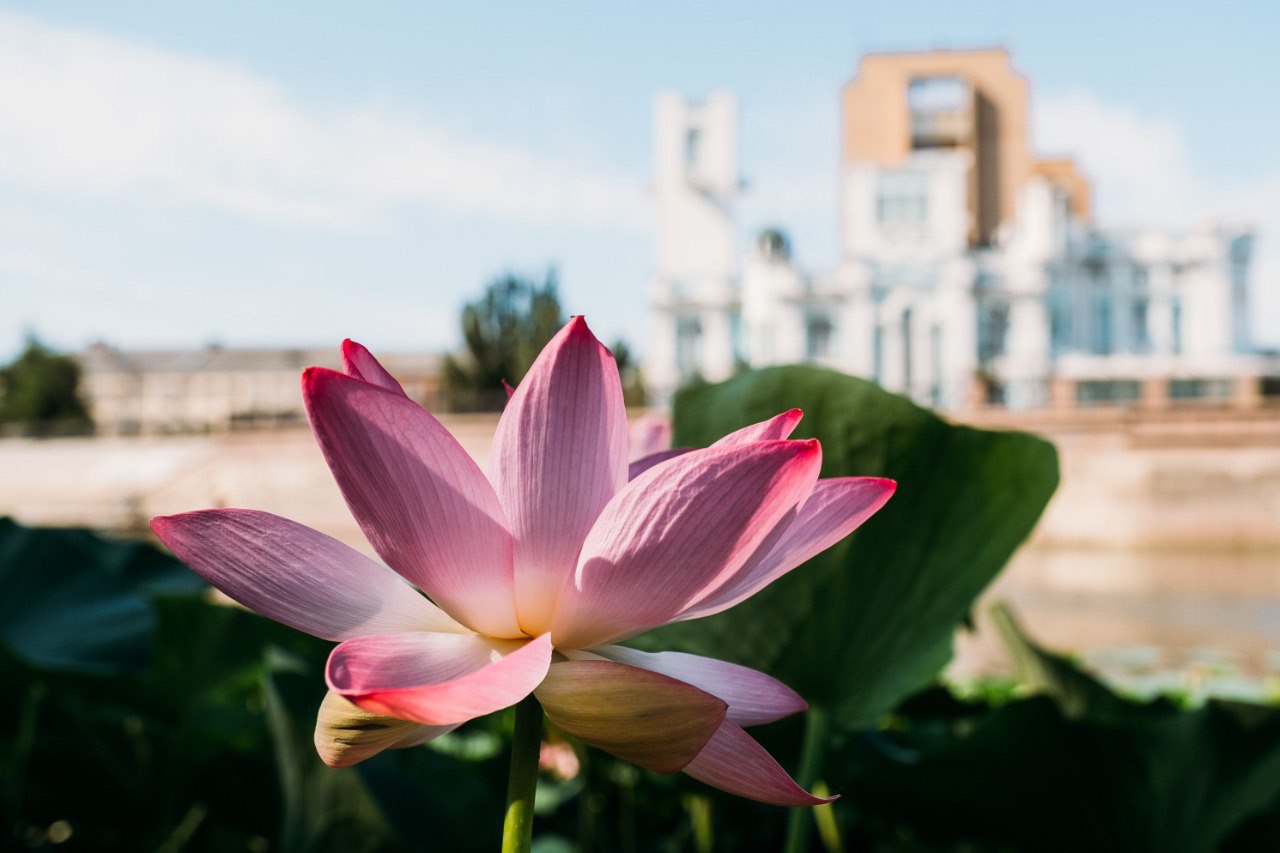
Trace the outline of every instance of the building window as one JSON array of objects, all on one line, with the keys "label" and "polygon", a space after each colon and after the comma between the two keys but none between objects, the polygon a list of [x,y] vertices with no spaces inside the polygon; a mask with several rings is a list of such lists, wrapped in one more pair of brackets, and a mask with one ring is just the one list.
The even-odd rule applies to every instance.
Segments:
[{"label": "building window", "polygon": [[883,327],[877,324],[874,330],[873,343],[873,377],[876,383],[883,386],[884,382],[883,370],[884,364],[884,336]]},{"label": "building window", "polygon": [[1113,350],[1112,307],[1112,296],[1110,290],[1104,286],[1093,288],[1090,299],[1090,327],[1089,331],[1090,351],[1098,355],[1110,355]]},{"label": "building window", "polygon": [[966,138],[972,97],[969,85],[964,79],[954,76],[933,76],[913,79],[908,85],[907,93],[912,149],[921,149],[959,146]]},{"label": "building window", "polygon": [[1069,295],[1063,288],[1059,287],[1051,291],[1048,298],[1048,306],[1050,326],[1051,350],[1052,354],[1056,356],[1071,349],[1073,332],[1071,307],[1069,301]]},{"label": "building window", "polygon": [[904,390],[910,390],[913,378],[912,361],[911,357],[913,342],[912,328],[913,314],[912,309],[908,308],[902,313],[901,322],[902,366],[902,386]]},{"label": "building window", "polygon": [[1168,392],[1171,400],[1223,400],[1232,397],[1233,383],[1231,379],[1197,379],[1172,379],[1169,383]]},{"label": "building window", "polygon": [[677,318],[676,327],[676,361],[677,369],[682,379],[689,379],[699,375],[701,366],[701,324],[697,316],[685,315]]},{"label": "building window", "polygon": [[1130,319],[1130,348],[1134,353],[1143,354],[1150,352],[1149,324],[1148,320],[1149,310],[1149,301],[1145,298],[1137,298],[1132,301]]},{"label": "building window", "polygon": [[1183,351],[1182,318],[1182,308],[1180,299],[1175,298],[1172,302],[1171,307],[1172,347],[1174,355],[1181,355]]},{"label": "building window", "polygon": [[979,360],[985,363],[1004,355],[1006,351],[1009,323],[1009,305],[1002,301],[989,301],[979,305],[978,324],[978,336]]},{"label": "building window", "polygon": [[1140,382],[1136,380],[1092,380],[1078,382],[1076,386],[1077,403],[1083,406],[1131,403],[1139,399],[1141,388]]},{"label": "building window", "polygon": [[747,360],[745,356],[742,319],[740,310],[735,309],[729,312],[729,323],[731,343],[735,363],[735,367],[746,364]]},{"label": "building window", "polygon": [[824,313],[813,312],[806,317],[806,359],[810,361],[816,361],[828,359],[831,355],[834,326],[829,316]]},{"label": "building window", "polygon": [[685,134],[684,156],[685,166],[688,173],[697,171],[701,159],[702,137],[701,127],[688,127]]},{"label": "building window", "polygon": [[922,228],[928,220],[928,176],[922,172],[899,171],[882,173],[879,177],[877,192],[877,220],[880,225],[892,228]]},{"label": "building window", "polygon": [[939,408],[943,405],[942,366],[943,362],[942,349],[942,330],[940,326],[935,325],[930,328],[930,348],[932,391],[932,406]]}]

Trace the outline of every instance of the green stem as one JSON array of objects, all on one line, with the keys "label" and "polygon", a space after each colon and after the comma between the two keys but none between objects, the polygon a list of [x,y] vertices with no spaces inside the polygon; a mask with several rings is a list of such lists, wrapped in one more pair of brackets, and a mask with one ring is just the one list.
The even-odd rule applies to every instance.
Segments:
[{"label": "green stem", "polygon": [[[796,780],[799,786],[811,791],[820,774],[825,744],[827,724],[824,711],[817,707],[811,707],[806,714],[802,752]],[[813,824],[813,815],[810,808],[793,808],[789,813],[785,853],[805,853],[809,848],[810,835]]]},{"label": "green stem", "polygon": [[527,853],[531,849],[534,806],[543,723],[543,711],[537,700],[531,694],[516,706],[515,723],[501,853]]}]

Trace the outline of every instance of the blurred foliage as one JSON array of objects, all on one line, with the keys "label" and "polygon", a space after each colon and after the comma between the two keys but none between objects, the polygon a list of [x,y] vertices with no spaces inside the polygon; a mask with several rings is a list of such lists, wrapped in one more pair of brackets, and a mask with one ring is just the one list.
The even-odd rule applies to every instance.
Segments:
[{"label": "blurred foliage", "polygon": [[[5,521],[0,539],[0,602],[20,594],[52,619],[53,633],[77,633],[77,644],[14,647],[20,607],[0,610],[0,672],[8,691],[0,709],[0,849],[333,851],[492,850],[498,843],[511,720],[503,713],[476,721],[426,747],[388,752],[352,769],[332,770],[318,760],[311,742],[314,715],[325,690],[320,668],[330,645],[208,598],[206,590],[175,582],[182,567],[150,546],[112,542],[82,531],[26,529]],[[1145,704],[1126,700],[1058,656],[1040,651],[1003,618],[1019,667],[1019,689],[1000,681],[962,701],[938,686],[913,695],[869,729],[848,736],[828,759],[826,782],[844,798],[819,812],[797,812],[823,826],[810,849],[953,851],[1050,850],[1271,850],[1280,821],[1280,709],[1213,701],[1189,711],[1164,700]],[[545,774],[539,784],[538,851],[770,850],[781,847],[788,812],[712,791],[683,776],[659,776],[580,748],[581,773],[567,781]],[[119,609],[118,619],[69,622],[52,607],[56,593],[38,594],[41,577],[77,600],[78,612]],[[800,719],[754,730],[785,760],[800,738]],[[125,590],[145,604],[120,607]]]},{"label": "blurred foliage", "polygon": [[646,405],[648,398],[639,363],[635,358],[628,344],[619,338],[610,349],[616,361],[623,388],[624,403],[629,407],[642,407]]},{"label": "blurred foliage", "polygon": [[[445,408],[457,412],[501,411],[507,400],[506,383],[514,387],[525,375],[544,346],[567,322],[559,298],[556,272],[552,269],[541,283],[510,272],[490,282],[480,298],[464,306],[460,319],[465,348],[464,354],[445,356],[442,373],[442,397]],[[619,339],[612,347],[623,385],[624,398],[628,406],[645,405],[646,395],[638,364],[625,342]]]},{"label": "blurred foliage", "polygon": [[[0,828],[0,849],[40,848],[59,840],[66,850],[418,850],[423,837],[449,850],[491,849],[497,845],[505,768],[501,715],[472,725],[470,733],[445,737],[436,750],[419,749],[382,755],[357,769],[332,770],[321,763],[311,742],[315,715],[325,690],[321,667],[331,645],[239,609],[208,601],[208,589],[175,560],[149,545],[108,541],[82,530],[31,530],[0,518],[0,660],[9,699],[0,705]],[[466,746],[485,734],[492,747],[479,752]]]},{"label": "blurred foliage", "polygon": [[704,446],[735,429],[798,406],[806,413],[794,436],[819,438],[823,451],[822,477],[869,475],[890,477],[900,484],[891,501],[852,536],[729,611],[704,619],[680,623],[646,635],[641,642],[649,648],[669,647],[735,661],[776,675],[826,712],[837,733],[869,726],[906,696],[932,681],[950,658],[953,633],[976,599],[1030,532],[1058,483],[1057,453],[1051,444],[1032,435],[958,427],[873,383],[815,367],[795,366],[752,371],[720,384],[687,388],[677,395],[674,408],[675,446]]},{"label": "blurred foliage", "polygon": [[15,425],[25,434],[36,435],[85,433],[92,430],[92,419],[80,393],[81,368],[73,358],[55,353],[31,334],[23,352],[13,361],[0,369],[0,425]]},{"label": "blurred foliage", "polygon": [[161,592],[203,589],[203,582],[175,560],[139,542],[109,542],[82,530],[52,531],[26,528],[0,517],[0,619],[0,640],[24,659],[39,665],[94,673],[141,672],[149,661],[156,619],[148,596]]},{"label": "blurred foliage", "polygon": [[502,383],[518,384],[544,346],[566,322],[559,299],[556,272],[550,269],[542,283],[510,272],[490,282],[480,298],[463,307],[461,325],[466,351],[462,356],[446,356],[443,364],[442,389],[446,406],[455,411],[500,411],[508,399]]},{"label": "blurred foliage", "polygon": [[937,690],[901,708],[894,728],[853,741],[832,764],[830,778],[856,801],[864,825],[923,849],[1113,850],[1146,851],[1274,850],[1280,815],[1280,709],[1219,700],[1189,710],[1165,699],[1142,703],[1123,698],[1061,656],[1046,652],[1027,639],[1006,610],[996,613],[1025,690],[1035,695],[994,708],[962,703]]}]

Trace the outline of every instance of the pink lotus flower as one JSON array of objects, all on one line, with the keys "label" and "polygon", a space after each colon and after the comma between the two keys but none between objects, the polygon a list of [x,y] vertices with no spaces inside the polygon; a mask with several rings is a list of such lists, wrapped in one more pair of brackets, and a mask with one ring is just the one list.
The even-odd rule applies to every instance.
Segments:
[{"label": "pink lotus flower", "polygon": [[384,565],[313,529],[268,513],[242,509],[206,510],[153,519],[153,531],[191,568],[246,608],[338,644],[326,665],[329,693],[320,710],[315,741],[322,758],[333,767],[354,764],[384,749],[420,744],[474,718],[511,706],[533,692],[553,722],[582,741],[659,773],[682,771],[717,788],[768,803],[805,806],[824,801],[802,790],[743,728],[770,722],[808,707],[795,692],[771,677],[738,665],[678,652],[645,653],[616,644],[654,627],[725,611],[851,532],[889,499],[895,484],[878,478],[817,479],[822,454],[818,442],[786,440],[801,417],[795,410],[731,434],[712,446],[645,465],[629,480],[627,423],[615,361],[577,316],[548,344],[510,400],[496,429],[488,478],[438,420],[411,400],[366,349],[348,340],[343,347],[344,373],[313,367],[303,375],[303,393],[314,433],[350,509]]}]

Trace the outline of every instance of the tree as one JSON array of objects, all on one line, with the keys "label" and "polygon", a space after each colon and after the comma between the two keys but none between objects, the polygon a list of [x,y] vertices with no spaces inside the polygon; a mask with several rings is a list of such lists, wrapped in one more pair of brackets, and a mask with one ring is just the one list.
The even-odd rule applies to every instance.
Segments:
[{"label": "tree", "polygon": [[540,351],[566,321],[558,297],[556,272],[552,268],[541,283],[513,273],[506,273],[488,284],[483,296],[465,306],[460,317],[466,352],[457,357],[446,356],[443,366],[442,386],[446,405],[454,411],[500,411],[506,400],[503,381],[516,385],[523,377]]},{"label": "tree", "polygon": [[639,364],[635,359],[628,344],[623,339],[617,339],[611,348],[616,362],[623,388],[624,401],[628,407],[643,407],[647,402],[647,392],[645,388]]},{"label": "tree", "polygon": [[80,393],[81,368],[73,358],[57,353],[42,344],[34,335],[29,335],[25,350],[10,364],[0,369],[0,424],[19,426],[25,433],[42,434],[86,431],[92,428],[92,419]]}]

